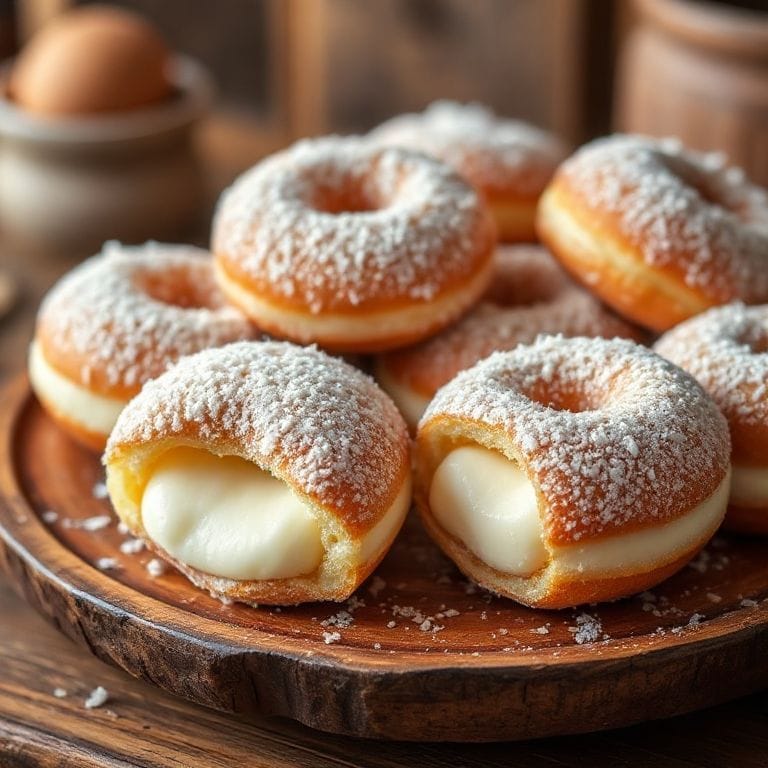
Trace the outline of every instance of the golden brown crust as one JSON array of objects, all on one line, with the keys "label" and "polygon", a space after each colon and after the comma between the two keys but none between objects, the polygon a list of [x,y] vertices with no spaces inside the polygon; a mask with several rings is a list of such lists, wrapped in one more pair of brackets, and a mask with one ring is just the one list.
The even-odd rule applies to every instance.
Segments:
[{"label": "golden brown crust", "polygon": [[203,349],[257,336],[259,332],[234,308],[227,306],[214,281],[210,257],[203,251],[192,247],[149,243],[135,248],[108,242],[101,254],[88,260],[64,276],[47,294],[38,313],[36,336],[47,362],[67,379],[96,394],[126,400],[135,395],[145,381],[156,377],[180,357]]},{"label": "golden brown crust", "polygon": [[[381,333],[380,323],[371,321],[371,312],[421,311],[428,319],[415,321],[413,333],[427,334],[450,323],[477,298],[484,285],[465,295],[461,289],[484,275],[486,283],[496,235],[492,219],[472,188],[445,165],[414,151],[379,147],[355,138],[331,137],[299,143],[247,171],[222,197],[213,227],[212,247],[221,275],[234,281],[244,294],[236,301],[253,317],[268,324],[285,337],[305,342],[311,339],[326,344],[325,337],[301,338],[272,308],[317,316],[318,331],[326,317],[345,317],[370,323],[374,349]],[[368,340],[358,327],[359,343],[345,348],[367,351]],[[448,313],[439,303],[448,303],[456,295],[456,307]]]},{"label": "golden brown crust", "polygon": [[658,340],[654,347],[657,352],[681,367],[695,377],[714,400],[728,421],[731,434],[733,460],[735,464],[765,466],[768,450],[768,397],[766,390],[768,375],[768,307],[764,306],[747,307],[737,302],[730,305],[710,310],[672,329]]},{"label": "golden brown crust", "polygon": [[272,581],[236,581],[213,576],[174,562],[195,583],[226,597],[248,602],[291,603],[314,599],[344,599],[366,577],[388,549],[404,518],[410,498],[410,445],[406,427],[394,406],[367,376],[342,361],[312,349],[275,342],[245,342],[187,357],[160,378],[149,383],[122,412],[105,451],[108,487],[115,510],[135,535],[146,537],[141,518],[141,499],[156,462],[165,452],[180,447],[191,447],[217,455],[239,456],[287,483],[318,520],[325,556],[318,570],[310,576]]},{"label": "golden brown crust", "polygon": [[423,499],[417,496],[417,504],[423,524],[432,538],[455,563],[463,573],[484,588],[533,608],[548,609],[562,609],[586,603],[610,601],[649,589],[681,569],[702,549],[713,534],[714,530],[703,531],[700,540],[693,546],[680,553],[672,562],[642,572],[605,576],[597,574],[589,577],[569,571],[562,571],[551,565],[531,577],[523,578],[501,572],[489,566],[468,550],[466,546],[451,536],[437,523]]},{"label": "golden brown crust", "polygon": [[416,444],[417,496],[424,493],[439,463],[452,448],[470,442],[499,451],[522,469],[538,491],[546,540],[554,546],[597,540],[615,533],[642,529],[683,516],[715,493],[729,472],[730,446],[727,424],[717,408],[693,378],[645,348],[628,341],[555,337],[541,339],[534,345],[494,355],[456,377],[438,392],[420,423]]},{"label": "golden brown crust", "polygon": [[692,153],[670,142],[630,136],[613,136],[585,146],[561,166],[542,197],[537,219],[538,234],[567,268],[609,304],[629,318],[659,332],[707,308],[737,299],[756,304],[768,300],[768,276],[763,264],[768,245],[768,198],[764,191],[749,184],[738,170],[725,167],[719,158]]},{"label": "golden brown crust", "polygon": [[642,333],[607,310],[590,295],[571,282],[548,252],[540,246],[519,245],[497,247],[493,279],[482,303],[458,323],[440,334],[412,347],[396,350],[379,358],[377,365],[384,381],[391,381],[420,397],[428,399],[459,372],[468,368],[495,351],[509,350],[521,343],[532,343],[540,334],[561,334],[565,336],[589,336],[634,338],[640,342]]},{"label": "golden brown crust", "polygon": [[[536,227],[538,235],[569,273],[584,286],[623,316],[647,328],[660,332],[720,302],[685,284],[682,270],[672,266],[650,267],[645,263],[641,251],[621,235],[616,220],[618,215],[590,210],[568,190],[566,182],[557,177],[542,196],[537,215]],[[564,216],[569,222],[568,230],[563,225]],[[600,242],[599,251],[591,245]]]}]

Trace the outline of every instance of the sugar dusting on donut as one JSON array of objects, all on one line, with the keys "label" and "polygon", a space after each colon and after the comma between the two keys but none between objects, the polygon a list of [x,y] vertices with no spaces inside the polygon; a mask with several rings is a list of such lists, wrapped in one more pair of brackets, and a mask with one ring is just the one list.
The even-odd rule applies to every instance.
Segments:
[{"label": "sugar dusting on donut", "polygon": [[747,181],[740,169],[727,166],[721,154],[701,154],[686,150],[677,141],[618,135],[595,141],[584,147],[562,165],[558,174],[592,212],[606,212],[617,217],[624,237],[639,249],[648,264],[660,267],[678,265],[683,271],[686,285],[707,291],[725,302],[737,297],[752,303],[768,299],[768,193]]},{"label": "sugar dusting on donut", "polygon": [[305,348],[282,342],[240,342],[185,358],[163,376],[146,384],[121,414],[107,446],[106,458],[119,447],[187,435],[217,448],[240,446],[239,455],[260,465],[280,470],[310,496],[350,509],[350,520],[361,525],[388,506],[399,488],[403,467],[407,462],[409,440],[406,427],[395,406],[365,373],[312,347]]},{"label": "sugar dusting on donut", "polygon": [[401,115],[385,122],[369,135],[373,141],[389,145],[399,145],[415,148],[440,158],[458,170],[477,186],[499,189],[511,188],[521,195],[536,195],[540,193],[565,155],[564,147],[553,135],[522,121],[501,118],[480,104],[465,104],[449,101],[439,101],[430,105],[423,113]]},{"label": "sugar dusting on donut", "polygon": [[682,367],[694,376],[711,395],[728,420],[755,425],[768,423],[768,306],[747,307],[740,302],[710,310],[677,326],[662,337],[655,346],[656,351]]},{"label": "sugar dusting on donut", "polygon": [[[708,499],[725,476],[729,462],[730,446],[727,424],[715,405],[691,376],[642,346],[623,340],[545,337],[533,345],[494,355],[461,374],[437,393],[420,425],[443,413],[500,427],[511,436],[550,504],[544,522],[554,540],[576,541],[585,536],[595,537],[619,528],[672,518]],[[575,394],[583,399],[586,410],[573,412],[542,404],[539,399],[557,403]]]},{"label": "sugar dusting on donut", "polygon": [[[88,260],[70,272],[51,290],[42,303],[38,319],[46,351],[53,349],[64,363],[74,358],[80,360],[79,379],[87,387],[98,371],[110,386],[136,388],[146,380],[163,372],[169,363],[184,355],[255,335],[254,329],[237,310],[227,306],[213,279],[210,259],[204,251],[192,247],[150,243],[136,248],[108,242],[102,253]],[[140,284],[153,278],[165,283],[164,292],[174,293],[168,275],[174,275],[177,284],[185,280],[202,306],[177,306],[151,297]]]},{"label": "sugar dusting on donut", "polygon": [[[331,137],[303,141],[253,167],[222,195],[214,223],[213,250],[218,258],[242,271],[249,279],[263,282],[265,290],[290,303],[306,305],[315,314],[325,309],[402,299],[430,301],[444,289],[472,276],[491,248],[493,228],[474,191],[447,166],[410,150],[378,148],[358,138]],[[323,211],[325,198],[346,199],[353,193],[361,210]]]},{"label": "sugar dusting on donut", "polygon": [[541,334],[562,334],[568,336],[634,336],[635,330],[610,313],[587,292],[573,283],[544,248],[537,246],[519,246],[500,246],[496,253],[497,265],[491,288],[484,301],[458,323],[440,334],[416,346],[393,352],[385,357],[387,367],[400,379],[406,381],[423,394],[430,395],[458,372],[467,368],[496,351],[510,350],[519,344],[532,343]]}]

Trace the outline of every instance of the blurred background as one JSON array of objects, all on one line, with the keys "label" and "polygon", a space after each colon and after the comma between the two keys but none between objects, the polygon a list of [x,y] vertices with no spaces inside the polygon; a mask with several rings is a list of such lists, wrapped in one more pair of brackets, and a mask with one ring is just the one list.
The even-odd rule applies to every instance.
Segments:
[{"label": "blurred background", "polygon": [[[211,212],[221,188],[258,159],[300,137],[333,132],[362,132],[399,112],[420,110],[437,98],[482,102],[503,116],[520,118],[556,132],[573,147],[616,129],[679,137],[694,149],[723,151],[757,182],[768,186],[768,0],[325,0],[116,0],[115,5],[140,13],[159,30],[171,50],[196,59],[215,84],[213,101],[204,99],[153,150],[126,139],[105,141],[97,121],[79,117],[73,129],[59,118],[29,120],[19,108],[0,108],[0,273],[0,313],[9,306],[8,291],[33,299],[73,262],[93,251],[105,236],[206,242]],[[0,58],[11,59],[37,34],[71,8],[89,4],[87,0],[0,0]],[[0,329],[3,338],[17,322],[6,322]]]}]

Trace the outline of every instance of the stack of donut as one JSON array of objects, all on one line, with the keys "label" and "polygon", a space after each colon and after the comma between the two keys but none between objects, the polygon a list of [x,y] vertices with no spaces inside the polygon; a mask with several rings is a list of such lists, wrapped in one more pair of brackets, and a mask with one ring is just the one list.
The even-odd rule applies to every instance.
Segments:
[{"label": "stack of donut", "polygon": [[251,603],[284,604],[348,598],[388,551],[414,499],[426,530],[458,567],[484,587],[528,605],[555,608],[620,597],[655,585],[689,561],[722,523],[731,496],[729,522],[743,531],[768,532],[768,308],[753,306],[768,301],[768,197],[719,157],[692,153],[673,142],[620,135],[597,141],[569,156],[557,138],[528,125],[498,118],[484,108],[440,102],[419,115],[397,117],[364,137],[327,137],[300,142],[249,169],[222,195],[213,224],[210,255],[186,246],[110,244],[55,285],[41,307],[30,355],[30,381],[41,403],[68,435],[104,453],[110,498],[123,524],[194,583],[219,597]]}]

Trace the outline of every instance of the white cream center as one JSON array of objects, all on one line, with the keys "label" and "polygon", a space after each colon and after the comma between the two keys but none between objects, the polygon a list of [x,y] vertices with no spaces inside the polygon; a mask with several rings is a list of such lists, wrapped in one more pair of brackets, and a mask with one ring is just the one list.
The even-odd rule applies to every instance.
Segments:
[{"label": "white cream center", "polygon": [[451,451],[437,468],[431,484],[429,502],[432,513],[443,528],[461,541],[481,560],[500,571],[519,576],[529,576],[547,564],[548,556],[542,538],[542,527],[534,488],[522,470],[515,464],[497,452],[477,446],[466,446]]},{"label": "white cream center", "polygon": [[735,504],[744,506],[748,508],[757,508],[768,505],[768,467],[742,465],[734,463],[732,469],[731,501]]},{"label": "white cream center", "polygon": [[177,448],[166,453],[156,465],[144,491],[141,506],[143,525],[150,538],[179,561],[215,576],[240,580],[255,580],[289,578],[312,573],[320,564],[324,554],[318,524],[308,508],[286,484],[249,462],[234,456],[220,457],[194,448]]},{"label": "white cream center", "polygon": [[29,371],[30,381],[35,392],[49,407],[66,419],[91,432],[108,435],[113,427],[126,402],[121,400],[94,393],[67,378],[54,369],[45,358],[38,342],[32,342],[29,354]]}]

